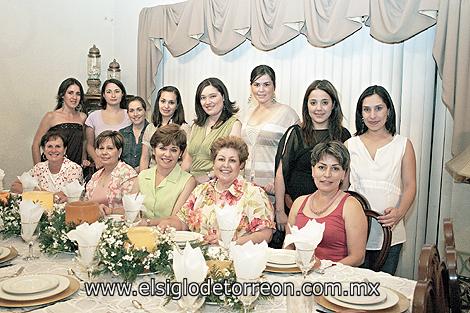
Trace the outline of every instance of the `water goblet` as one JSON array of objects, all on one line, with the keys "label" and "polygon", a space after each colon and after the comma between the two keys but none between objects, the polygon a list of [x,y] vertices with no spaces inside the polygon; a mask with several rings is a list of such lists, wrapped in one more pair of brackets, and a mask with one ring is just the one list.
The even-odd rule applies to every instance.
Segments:
[{"label": "water goblet", "polygon": [[241,302],[242,302],[243,306],[243,312],[246,313],[249,311],[250,307],[254,301],[258,298],[259,294],[259,278],[250,279],[248,278],[237,277],[237,282],[241,284],[242,286],[241,293],[238,297]]},{"label": "water goblet", "polygon": [[205,297],[194,295],[196,296],[190,295],[182,295],[180,299],[178,300],[177,301],[178,306],[181,308],[183,312],[188,313],[194,313],[198,311],[201,307],[205,301]]},{"label": "water goblet", "polygon": [[33,253],[33,248],[34,242],[39,235],[40,230],[38,226],[38,222],[21,222],[21,236],[26,243],[28,243],[29,252],[28,256],[24,257],[24,260],[32,260],[38,258],[38,256],[34,256]]},{"label": "water goblet", "polygon": [[220,235],[221,241],[221,246],[227,250],[230,248],[230,244],[233,238],[236,229],[223,229],[219,228]]},{"label": "water goblet", "polygon": [[78,248],[78,255],[77,259],[80,264],[86,269],[87,276],[89,281],[93,280],[92,279],[92,276],[93,268],[95,261],[95,254],[97,247],[97,245],[79,245]]},{"label": "water goblet", "polygon": [[296,248],[296,263],[300,270],[302,271],[303,277],[305,280],[308,273],[313,266],[315,262],[315,257],[314,253],[315,249],[311,248],[306,249],[300,248]]}]

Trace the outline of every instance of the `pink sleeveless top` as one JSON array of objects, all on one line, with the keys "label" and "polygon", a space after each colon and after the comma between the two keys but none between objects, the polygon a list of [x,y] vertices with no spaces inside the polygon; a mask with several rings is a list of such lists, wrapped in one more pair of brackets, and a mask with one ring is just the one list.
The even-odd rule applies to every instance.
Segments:
[{"label": "pink sleeveless top", "polygon": [[[319,223],[325,222],[325,228],[322,241],[320,242],[315,251],[315,254],[318,258],[331,260],[336,262],[344,258],[348,255],[347,244],[347,240],[345,226],[343,216],[342,217],[344,204],[346,200],[350,195],[346,194],[341,200],[336,209],[326,216],[314,219]],[[296,217],[295,224],[299,229],[305,226],[308,221],[312,219],[304,214],[303,210],[307,201],[311,195],[308,195],[303,202]]]}]

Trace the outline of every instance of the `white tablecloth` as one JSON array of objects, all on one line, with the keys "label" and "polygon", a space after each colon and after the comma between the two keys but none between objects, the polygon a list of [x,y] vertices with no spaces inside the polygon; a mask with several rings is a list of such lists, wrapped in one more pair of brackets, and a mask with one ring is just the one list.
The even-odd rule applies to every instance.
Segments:
[{"label": "white tablecloth", "polygon": [[[131,300],[136,299],[141,302],[145,309],[154,312],[178,312],[177,302],[171,301],[168,305],[161,307],[164,299],[160,297],[150,297],[137,296],[133,297],[105,296],[86,296],[82,283],[81,289],[74,295],[64,301],[42,308],[38,308],[33,312],[62,313],[85,312],[145,312],[132,306]],[[73,256],[69,254],[62,254],[52,257],[40,253],[36,243],[34,247],[35,253],[41,258],[30,261],[24,261],[22,256],[27,255],[27,246],[19,237],[0,241],[0,246],[14,246],[18,251],[20,256],[13,260],[14,266],[0,268],[0,277],[13,273],[21,266],[25,267],[24,274],[43,273],[66,274],[69,268],[79,269],[79,265],[73,260]],[[353,281],[361,281],[366,278],[372,282],[379,281],[381,285],[400,292],[411,300],[416,282],[411,280],[395,277],[385,273],[356,268],[337,264],[335,267],[327,268],[324,275],[312,272],[307,279],[314,282]],[[287,312],[286,305],[286,297],[280,296],[268,300],[258,301],[256,305],[256,313],[271,312],[283,313]],[[269,281],[290,281],[295,280],[300,281],[302,278],[300,274],[267,274],[265,278]],[[216,306],[206,305],[202,308],[202,312],[228,312],[229,310]],[[108,276],[95,277],[94,281],[113,281],[120,282],[119,278]],[[143,280],[148,280],[152,278],[163,281],[164,277],[154,275],[140,278],[134,283],[137,284]],[[34,308],[15,309],[0,308],[0,311],[15,312],[23,312]],[[322,266],[329,265],[331,261],[323,261]],[[84,279],[86,274],[80,272]]]}]

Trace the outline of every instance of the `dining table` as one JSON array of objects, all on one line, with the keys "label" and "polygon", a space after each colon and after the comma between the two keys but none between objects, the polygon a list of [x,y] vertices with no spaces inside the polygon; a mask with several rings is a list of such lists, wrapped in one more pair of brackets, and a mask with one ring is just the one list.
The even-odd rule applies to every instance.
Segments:
[{"label": "dining table", "polygon": [[[181,312],[176,301],[172,300],[168,302],[166,298],[161,296],[142,296],[137,294],[130,296],[115,296],[94,295],[87,296],[84,286],[87,276],[75,259],[74,254],[70,253],[61,253],[51,256],[41,253],[36,243],[34,247],[34,253],[40,257],[33,260],[26,260],[22,258],[28,254],[28,245],[19,237],[13,237],[0,240],[0,247],[14,247],[18,252],[18,256],[11,261],[12,265],[0,268],[0,278],[16,272],[20,267],[25,267],[20,275],[46,274],[69,275],[72,268],[77,277],[82,280],[78,291],[68,297],[57,302],[37,306],[18,308],[0,307],[0,311],[11,312],[36,312],[57,313],[90,312],[102,313],[111,312]],[[405,278],[392,276],[383,272],[376,272],[366,269],[348,266],[322,259],[319,270],[311,271],[304,280],[311,282],[321,282],[368,281],[379,282],[380,286],[388,288],[401,294],[408,304],[407,312],[411,312],[411,303],[416,282]],[[286,296],[277,296],[266,299],[260,299],[255,302],[256,312],[295,312],[295,310],[287,307]],[[264,272],[263,279],[268,282],[304,282],[302,273],[282,273]],[[206,303],[201,307],[200,312],[232,312],[230,308]],[[93,282],[123,283],[122,279],[118,277],[107,274],[91,278]],[[133,286],[151,279],[158,281],[164,281],[166,277],[156,274],[150,274],[138,277]],[[316,297],[312,312],[333,312],[319,305]]]}]

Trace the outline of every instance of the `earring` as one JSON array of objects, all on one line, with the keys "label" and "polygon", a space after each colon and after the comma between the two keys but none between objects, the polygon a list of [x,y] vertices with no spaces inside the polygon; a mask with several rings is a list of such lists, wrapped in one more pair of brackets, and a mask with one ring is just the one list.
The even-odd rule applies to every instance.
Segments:
[{"label": "earring", "polygon": [[248,105],[251,105],[252,103],[252,95],[250,94],[248,98]]},{"label": "earring", "polygon": [[275,103],[277,102],[275,92],[273,95],[272,102]]}]

